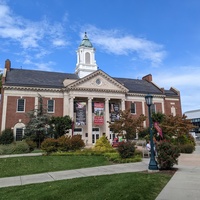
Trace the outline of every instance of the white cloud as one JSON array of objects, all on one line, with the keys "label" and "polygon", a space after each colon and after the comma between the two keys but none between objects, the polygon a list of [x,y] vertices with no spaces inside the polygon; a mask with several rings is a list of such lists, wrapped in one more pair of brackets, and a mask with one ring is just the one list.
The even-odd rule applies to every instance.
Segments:
[{"label": "white cloud", "polygon": [[61,47],[62,46],[66,46],[67,42],[64,40],[60,39],[57,39],[53,40],[53,45],[56,46]]},{"label": "white cloud", "polygon": [[132,35],[127,35],[122,33],[118,30],[103,30],[99,29],[94,26],[88,25],[89,26],[84,26],[84,30],[87,30],[89,33],[89,37],[94,44],[97,45],[108,52],[113,54],[120,55],[127,55],[136,54],[140,59],[145,60],[149,60],[153,65],[157,65],[161,64],[166,55],[166,53],[163,46],[152,41],[146,40],[148,39],[136,37]]},{"label": "white cloud", "polygon": [[170,87],[174,87],[180,91],[181,96],[181,100],[183,112],[187,111],[192,110],[200,109],[199,101],[200,97],[200,92],[199,94],[200,88],[199,82],[200,66],[179,66],[172,68],[172,67],[168,70],[156,71],[153,75],[153,81],[160,87],[164,87],[165,89],[169,89]]},{"label": "white cloud", "polygon": [[52,71],[52,67],[55,63],[50,61],[46,63],[34,63],[37,67],[38,70],[47,71]]},{"label": "white cloud", "polygon": [[[29,20],[23,18],[14,14],[7,5],[0,2],[0,38],[2,38],[10,40],[16,42],[24,49],[36,48],[41,48],[42,44],[46,41],[50,44],[56,47],[57,46],[63,46],[68,44],[65,40],[64,31],[65,30],[63,27],[62,22],[56,22],[53,24],[49,23],[46,19],[40,20],[42,21],[33,22]],[[66,13],[63,19],[66,21]]]}]

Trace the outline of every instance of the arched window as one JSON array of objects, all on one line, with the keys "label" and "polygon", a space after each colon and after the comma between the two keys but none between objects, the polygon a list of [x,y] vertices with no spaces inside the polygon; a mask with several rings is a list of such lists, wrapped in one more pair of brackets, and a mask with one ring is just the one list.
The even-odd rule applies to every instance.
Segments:
[{"label": "arched window", "polygon": [[15,125],[13,129],[14,136],[14,140],[17,141],[21,141],[24,135],[24,131],[25,125],[23,122],[22,124],[20,119],[19,122],[16,124]]},{"label": "arched window", "polygon": [[85,55],[85,60],[86,64],[90,64],[90,53],[86,52]]}]

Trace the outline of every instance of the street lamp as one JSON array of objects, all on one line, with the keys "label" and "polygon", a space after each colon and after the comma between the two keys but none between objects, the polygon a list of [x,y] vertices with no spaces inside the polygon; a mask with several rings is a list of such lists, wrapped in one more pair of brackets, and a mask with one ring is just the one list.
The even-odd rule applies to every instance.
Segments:
[{"label": "street lamp", "polygon": [[150,106],[151,108],[153,96],[150,94],[149,94],[145,96],[146,103],[148,107],[149,121],[150,137],[150,143],[151,147],[150,152],[151,150],[151,155],[149,164],[149,168],[147,169],[152,170],[158,170],[158,168],[157,164],[155,160],[154,144],[153,140],[152,125],[152,120],[151,111]]}]

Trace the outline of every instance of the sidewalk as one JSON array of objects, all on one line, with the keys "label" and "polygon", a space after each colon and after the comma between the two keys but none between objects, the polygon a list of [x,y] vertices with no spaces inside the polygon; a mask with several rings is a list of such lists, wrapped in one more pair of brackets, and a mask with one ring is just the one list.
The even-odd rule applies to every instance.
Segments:
[{"label": "sidewalk", "polygon": [[179,158],[179,162],[177,166],[178,170],[171,179],[165,187],[161,192],[156,199],[157,200],[199,200],[200,198],[200,146],[196,146],[196,151],[192,154],[182,154]]},{"label": "sidewalk", "polygon": [[[200,146],[196,146],[196,151],[192,154],[182,154],[179,158],[179,164],[174,167],[178,168],[177,172],[176,172],[168,183],[155,200],[198,200],[200,197]],[[35,183],[47,182],[66,179],[70,179],[82,177],[103,175],[110,174],[124,173],[129,172],[136,172],[143,171],[148,169],[149,159],[143,159],[143,162],[111,165],[98,167],[77,169],[75,170],[69,170],[53,172],[44,173],[31,175],[19,176],[3,178],[0,178],[0,188],[12,186],[23,185]],[[42,154],[25,154],[23,155],[12,155],[6,157],[23,156],[34,156]],[[2,158],[7,156],[0,156]]]}]

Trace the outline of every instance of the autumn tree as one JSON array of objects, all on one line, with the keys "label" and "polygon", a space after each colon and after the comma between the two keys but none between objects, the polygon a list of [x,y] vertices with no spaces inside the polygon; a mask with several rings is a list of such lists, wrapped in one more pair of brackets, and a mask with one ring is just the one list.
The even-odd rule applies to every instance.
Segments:
[{"label": "autumn tree", "polygon": [[119,115],[120,115],[119,119],[114,122],[108,122],[109,124],[109,128],[113,130],[114,133],[118,133],[119,134],[124,135],[127,140],[135,139],[136,137],[136,133],[140,132],[143,128],[143,123],[146,119],[147,118],[143,115],[139,115],[141,116],[137,117],[131,114],[130,110],[126,110],[124,111],[120,111]]},{"label": "autumn tree", "polygon": [[160,125],[161,127],[165,138],[175,142],[177,144],[184,144],[189,142],[193,143],[193,139],[192,136],[188,133],[195,127],[192,123],[191,120],[187,119],[188,118],[184,115],[180,116],[176,115],[178,116],[168,115],[170,116],[165,116],[163,120]]}]

